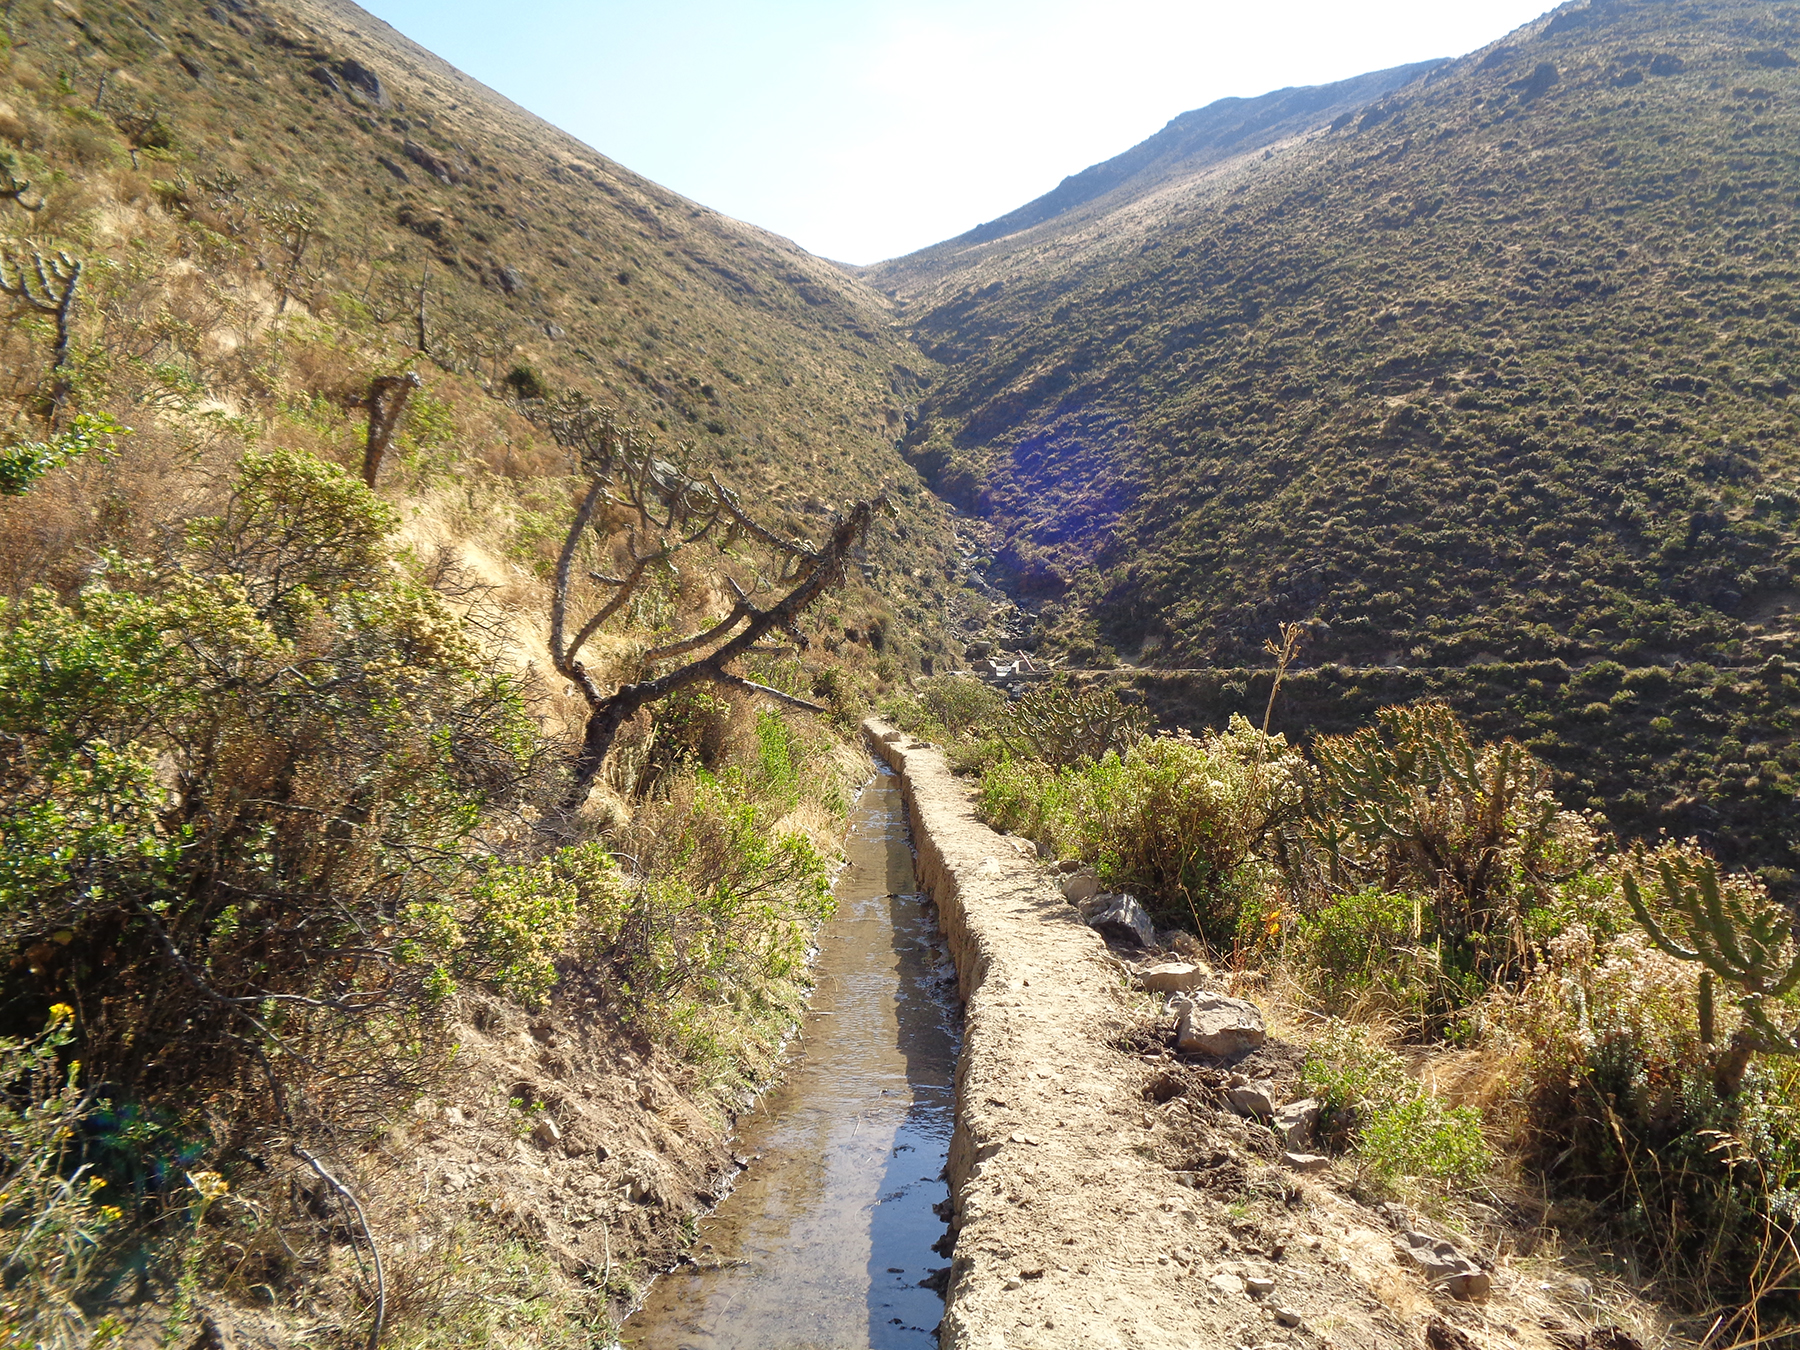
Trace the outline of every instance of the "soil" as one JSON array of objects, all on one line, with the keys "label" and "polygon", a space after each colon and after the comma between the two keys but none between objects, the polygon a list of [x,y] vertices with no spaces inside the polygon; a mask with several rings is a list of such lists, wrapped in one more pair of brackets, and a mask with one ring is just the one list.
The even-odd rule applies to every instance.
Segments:
[{"label": "soil", "polygon": [[[1364,1201],[1355,1168],[1341,1160],[1307,1175],[1288,1166],[1273,1131],[1227,1107],[1223,1091],[1233,1071],[1275,1082],[1278,1102],[1294,1097],[1303,1048],[1278,1037],[1231,1065],[1176,1054],[1172,1018],[1137,987],[1123,958],[1082,923],[1030,846],[986,828],[939,751],[873,719],[864,726],[872,745],[904,777],[922,880],[937,903],[965,998],[965,1037],[950,1165],[953,1247],[940,1343],[946,1350],[1057,1347],[1431,1346],[1434,1350],[1570,1350],[1574,1346],[1653,1347],[1681,1345],[1652,1306],[1548,1250],[1542,1230],[1473,1196],[1451,1197],[1429,1215]],[[1448,1240],[1492,1275],[1493,1293],[1484,1303],[1458,1302],[1397,1253],[1396,1236],[1410,1229]]]}]

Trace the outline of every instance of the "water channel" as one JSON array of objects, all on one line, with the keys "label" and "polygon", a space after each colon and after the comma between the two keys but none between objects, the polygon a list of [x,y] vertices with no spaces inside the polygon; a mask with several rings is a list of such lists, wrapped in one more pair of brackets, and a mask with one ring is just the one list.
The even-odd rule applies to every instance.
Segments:
[{"label": "water channel", "polygon": [[821,933],[815,993],[782,1082],[740,1124],[739,1151],[755,1159],[728,1198],[698,1226],[697,1266],[661,1276],[621,1337],[629,1350],[928,1350],[943,1312],[942,1299],[922,1282],[947,1261],[931,1251],[946,1229],[933,1207],[948,1197],[942,1174],[953,1127],[953,1079],[961,1024],[949,962],[938,934],[935,910],[918,891],[899,779],[884,765],[852,809],[845,849],[848,861],[836,884],[838,911]]}]

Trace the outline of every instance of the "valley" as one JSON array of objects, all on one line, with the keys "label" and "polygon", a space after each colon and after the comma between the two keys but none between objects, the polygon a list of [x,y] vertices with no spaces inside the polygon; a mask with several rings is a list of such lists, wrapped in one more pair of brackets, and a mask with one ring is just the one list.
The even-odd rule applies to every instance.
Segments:
[{"label": "valley", "polygon": [[[347,0],[16,0],[0,18],[0,1230],[0,1345],[158,1347],[773,1345],[809,1298],[818,1344],[1429,1346],[1429,1350],[1783,1346],[1799,1336],[1799,1186],[1800,618],[1800,7],[1749,0],[1574,0],[1475,52],[1199,108],[1011,212],[909,256],[848,268],[658,186],[466,76]],[[1201,1046],[1186,1030],[1207,998],[1256,1023],[1257,1045]],[[953,966],[967,1023],[931,1000]],[[1311,1103],[1305,1149],[1280,1121]]]}]

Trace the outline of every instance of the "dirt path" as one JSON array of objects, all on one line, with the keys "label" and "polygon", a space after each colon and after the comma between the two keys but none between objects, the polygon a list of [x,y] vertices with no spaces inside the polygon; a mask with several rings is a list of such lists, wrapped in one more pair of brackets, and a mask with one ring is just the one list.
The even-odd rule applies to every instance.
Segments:
[{"label": "dirt path", "polygon": [[965,999],[965,1051],[959,1068],[957,1122],[949,1160],[955,1242],[941,1345],[947,1350],[1038,1346],[1197,1347],[1238,1345],[1232,1323],[1197,1293],[1169,1252],[1201,1239],[1196,1202],[1149,1153],[1151,1118],[1114,1042],[1134,1025],[1117,967],[1099,936],[1082,924],[1039,866],[974,817],[966,787],[951,774],[940,755],[873,719],[866,726],[872,744],[905,778],[922,881],[937,901]]}]

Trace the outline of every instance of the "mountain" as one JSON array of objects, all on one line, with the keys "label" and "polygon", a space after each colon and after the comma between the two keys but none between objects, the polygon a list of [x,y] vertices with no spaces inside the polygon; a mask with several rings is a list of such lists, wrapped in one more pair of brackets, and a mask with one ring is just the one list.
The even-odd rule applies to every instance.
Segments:
[{"label": "mountain", "polygon": [[[1599,0],[1566,5],[1504,39],[1266,148],[1186,175],[1151,171],[1005,238],[944,246],[864,273],[898,298],[913,338],[948,372],[914,411],[906,451],[943,494],[984,518],[995,574],[1036,613],[1036,643],[1081,660],[1174,668],[1255,666],[1278,623],[1306,623],[1310,665],[1427,670],[1453,698],[1485,669],[1521,672],[1484,727],[1525,736],[1564,771],[1564,788],[1634,830],[1697,832],[1785,883],[1795,865],[1793,682],[1800,351],[1795,325],[1800,166],[1800,9],[1728,0]],[[1703,706],[1677,707],[1671,682],[1623,679],[1629,670],[1683,671],[1707,691]],[[1597,692],[1576,676],[1604,665]]]},{"label": "mountain", "polygon": [[1076,219],[1090,219],[1117,204],[1280,143],[1426,75],[1444,63],[1433,61],[1403,66],[1321,86],[1291,87],[1253,98],[1226,98],[1176,117],[1158,133],[1121,154],[1068,177],[1052,191],[1015,210],[944,243],[865,270],[865,276],[897,293],[917,290],[923,280],[963,268],[986,253],[979,246],[1007,239],[1048,221],[1055,225],[1048,235],[1067,230]]}]

